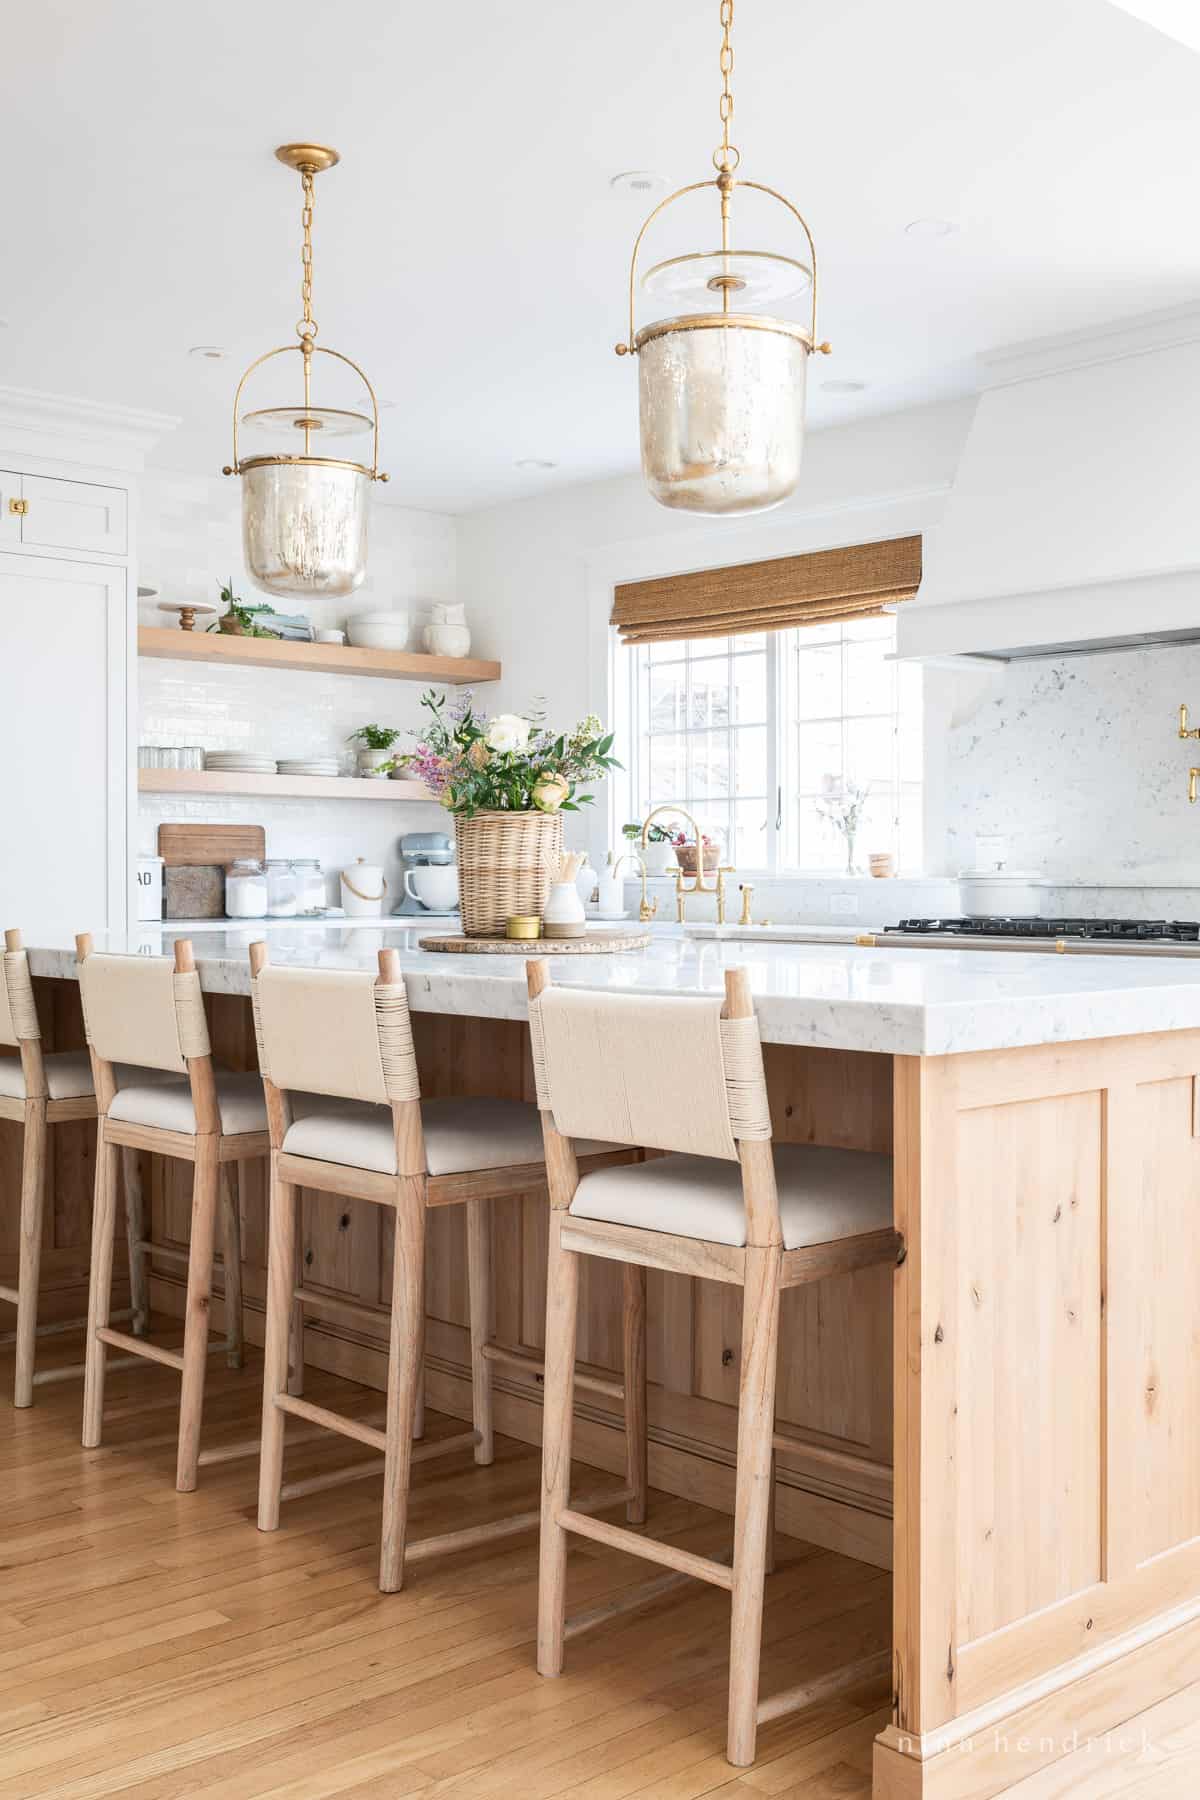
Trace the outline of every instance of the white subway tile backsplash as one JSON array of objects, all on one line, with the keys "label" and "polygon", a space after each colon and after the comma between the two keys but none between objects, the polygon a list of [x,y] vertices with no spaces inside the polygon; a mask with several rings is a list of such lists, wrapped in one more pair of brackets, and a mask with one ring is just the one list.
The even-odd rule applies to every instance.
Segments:
[{"label": "white subway tile backsplash", "polygon": [[[139,660],[140,742],[256,752],[279,758],[337,754],[345,770],[353,767],[354,751],[347,734],[364,723],[377,722],[406,730],[420,723],[420,684],[357,676],[325,675],[145,659]],[[453,824],[440,809],[427,803],[233,797],[208,800],[143,795],[140,803],[137,848],[154,850],[158,824],[165,820],[252,822],[265,826],[269,854],[317,856],[329,873],[329,902],[337,903],[336,871],[360,857],[383,864],[394,898],[399,899],[398,836],[407,831],[449,829]],[[169,617],[157,611],[156,599],[217,601],[217,585],[233,574],[236,590],[248,600],[263,598],[243,576],[238,488],[234,481],[152,473],[144,479],[139,524],[139,581],[160,590],[155,600],[141,602],[141,622],[162,626]],[[318,628],[341,627],[348,612],[387,607],[412,607],[415,648],[428,602],[454,598],[455,578],[453,519],[376,504],[371,517],[370,577],[349,602],[278,603],[288,610],[304,610]]]}]

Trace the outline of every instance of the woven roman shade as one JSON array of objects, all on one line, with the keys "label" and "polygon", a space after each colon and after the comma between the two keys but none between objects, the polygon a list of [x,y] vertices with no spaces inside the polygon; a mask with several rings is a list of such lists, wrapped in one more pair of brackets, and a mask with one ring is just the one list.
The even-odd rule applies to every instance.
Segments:
[{"label": "woven roman shade", "polygon": [[612,619],[625,643],[665,641],[831,623],[879,615],[886,605],[911,599],[921,583],[922,538],[913,536],[619,585],[615,590]]}]

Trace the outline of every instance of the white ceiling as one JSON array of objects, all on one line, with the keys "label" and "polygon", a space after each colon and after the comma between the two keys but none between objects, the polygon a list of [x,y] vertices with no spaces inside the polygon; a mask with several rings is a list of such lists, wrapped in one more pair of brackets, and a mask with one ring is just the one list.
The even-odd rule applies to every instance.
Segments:
[{"label": "white ceiling", "polygon": [[[184,423],[155,453],[161,466],[214,470],[228,459],[227,414],[240,364],[290,336],[298,311],[298,182],[271,157],[276,142],[308,136],[338,146],[344,163],[318,183],[315,308],[326,342],[361,360],[391,406],[383,415],[390,501],[456,512],[637,466],[636,374],[611,351],[623,328],[627,257],[645,202],[608,186],[615,171],[648,167],[679,183],[704,178],[717,134],[717,0],[440,1],[422,8],[389,0],[252,0],[200,8],[145,0],[42,0],[6,11],[0,101],[6,175],[0,291],[0,382],[177,413]],[[821,326],[836,354],[814,363],[809,416],[818,426],[970,389],[977,354],[994,346],[1179,303],[1199,296],[1200,57],[1127,11],[1090,0],[737,0],[735,91],[743,174],[786,190],[810,217],[822,263]],[[941,240],[906,235],[906,223],[930,215],[960,226]],[[822,380],[867,382],[852,400],[821,393]],[[189,345],[226,345],[227,362],[189,359]],[[515,468],[526,456],[556,461],[552,474]]]}]

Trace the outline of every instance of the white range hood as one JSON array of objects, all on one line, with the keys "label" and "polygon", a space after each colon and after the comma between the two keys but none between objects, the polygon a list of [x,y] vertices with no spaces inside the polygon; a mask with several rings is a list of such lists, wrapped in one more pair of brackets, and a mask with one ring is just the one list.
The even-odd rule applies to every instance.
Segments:
[{"label": "white range hood", "polygon": [[903,656],[969,655],[1003,660],[1200,639],[1200,309],[1187,308],[1082,336],[1031,345],[988,359],[981,395],[941,522],[924,537],[924,577],[917,597],[898,609],[898,652]]}]

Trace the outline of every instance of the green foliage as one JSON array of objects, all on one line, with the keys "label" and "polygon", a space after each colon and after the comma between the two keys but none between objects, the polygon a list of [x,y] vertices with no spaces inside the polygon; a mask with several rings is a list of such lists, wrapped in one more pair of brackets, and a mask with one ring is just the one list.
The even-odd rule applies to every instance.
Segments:
[{"label": "green foliage", "polygon": [[376,750],[389,750],[401,735],[400,730],[373,724],[367,724],[350,733],[346,741],[357,741],[361,747]]},{"label": "green foliage", "polygon": [[448,810],[470,816],[479,811],[577,811],[593,802],[593,795],[579,791],[581,784],[596,783],[620,765],[612,753],[613,733],[605,733],[598,718],[591,714],[568,732],[556,732],[547,726],[540,708],[531,715],[500,714],[490,719],[475,711],[471,694],[464,691],[447,711],[446,695],[429,690],[421,698],[431,720],[407,761],[410,773],[429,787]]}]

